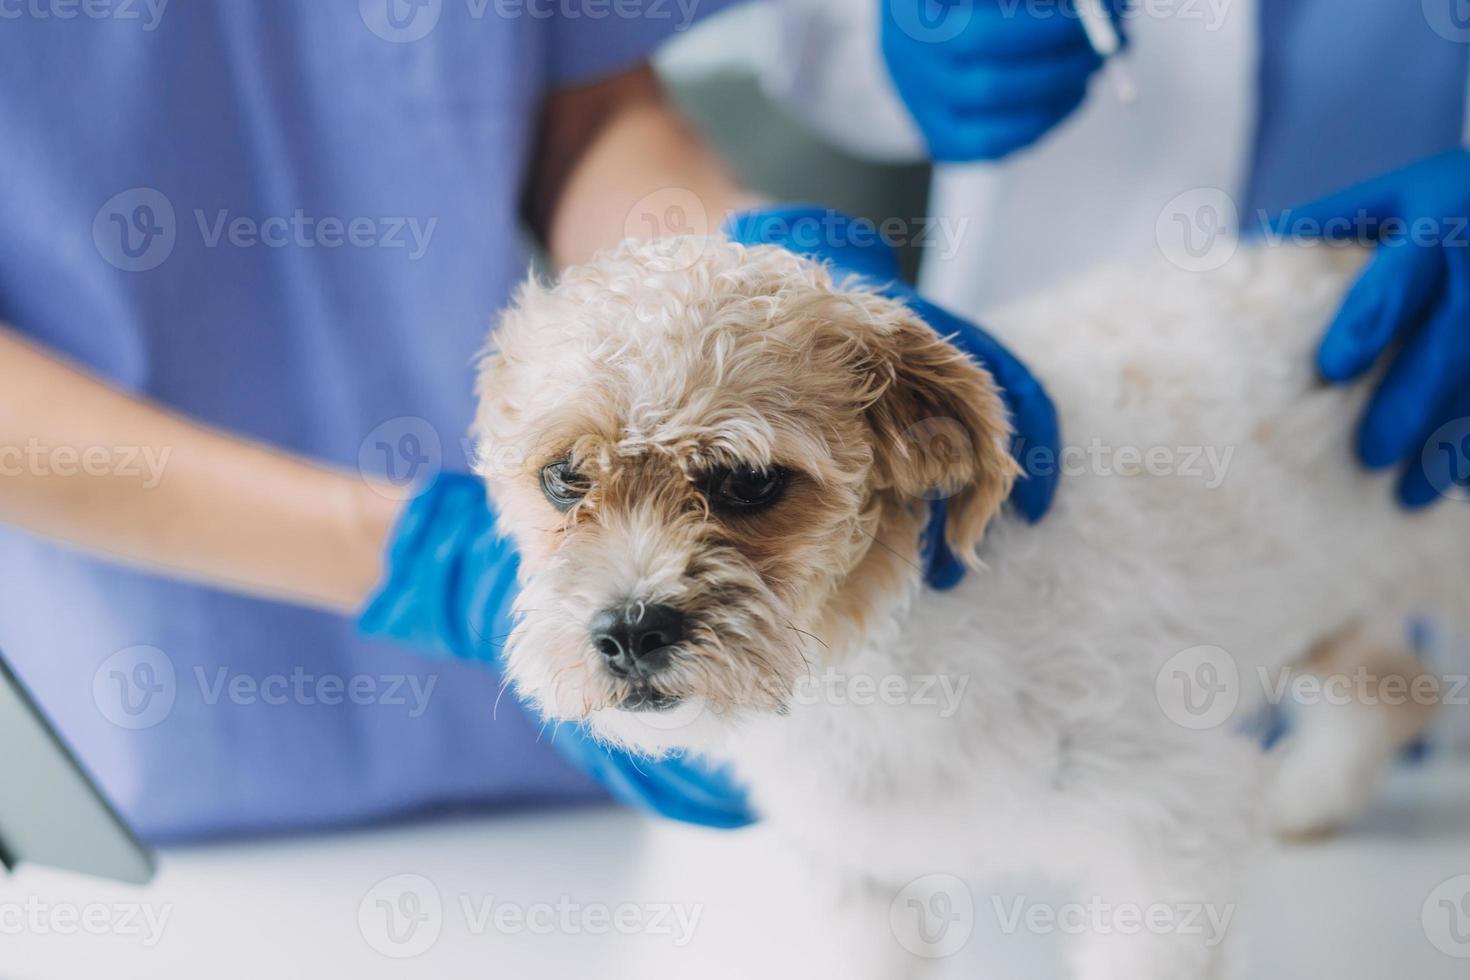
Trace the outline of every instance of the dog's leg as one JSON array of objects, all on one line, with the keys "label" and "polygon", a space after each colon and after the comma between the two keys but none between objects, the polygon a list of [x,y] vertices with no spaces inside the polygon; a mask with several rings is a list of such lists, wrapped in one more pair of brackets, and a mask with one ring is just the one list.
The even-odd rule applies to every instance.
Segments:
[{"label": "dog's leg", "polygon": [[[1219,980],[1226,975],[1225,944],[1236,915],[1234,874],[1222,864],[1210,868],[1196,860],[1169,856],[1165,845],[1143,862],[1089,877],[1089,893],[1083,901],[1088,920],[1073,958],[1074,976],[1079,980]],[[1168,867],[1177,860],[1182,867]]]},{"label": "dog's leg", "polygon": [[1287,687],[1292,730],[1278,750],[1278,768],[1273,781],[1269,815],[1278,834],[1301,839],[1331,833],[1359,813],[1397,754],[1426,728],[1440,696],[1437,681],[1397,636],[1355,628],[1320,643],[1300,665],[1293,683]]},{"label": "dog's leg", "polygon": [[1217,731],[1177,738],[1162,736],[1154,745],[1162,750],[1146,769],[1136,767],[1125,777],[1114,779],[1114,791],[1092,801],[1092,818],[1083,813],[1075,836],[1087,843],[1086,865],[1079,869],[1087,918],[1073,962],[1077,980],[1218,980],[1226,975],[1225,957],[1235,928],[1236,896],[1267,840],[1262,815],[1261,754],[1252,742]]},{"label": "dog's leg", "polygon": [[830,910],[830,926],[820,936],[823,958],[836,967],[830,975],[850,980],[925,980],[933,975],[953,923],[935,914],[945,903],[934,901],[934,895],[832,872],[824,867],[816,878],[819,905]]}]

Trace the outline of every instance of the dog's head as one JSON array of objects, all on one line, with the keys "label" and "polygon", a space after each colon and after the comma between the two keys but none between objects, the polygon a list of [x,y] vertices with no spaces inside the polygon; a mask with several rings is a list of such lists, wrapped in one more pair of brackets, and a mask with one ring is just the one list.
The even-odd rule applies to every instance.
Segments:
[{"label": "dog's head", "polygon": [[1009,426],[991,378],[900,303],[834,282],[824,267],[772,246],[746,248],[720,240],[687,239],[676,247],[630,244],[564,274],[554,287],[528,283],[493,335],[479,375],[478,465],[522,558],[523,589],[506,662],[512,681],[552,719],[590,719],[607,735],[651,750],[693,740],[692,732],[659,719],[694,709],[711,725],[752,712],[780,712],[803,672],[827,659],[918,576],[918,538],[936,494],[948,499],[946,541],[971,561],[985,526],[1008,492],[1017,470],[1007,451]]}]

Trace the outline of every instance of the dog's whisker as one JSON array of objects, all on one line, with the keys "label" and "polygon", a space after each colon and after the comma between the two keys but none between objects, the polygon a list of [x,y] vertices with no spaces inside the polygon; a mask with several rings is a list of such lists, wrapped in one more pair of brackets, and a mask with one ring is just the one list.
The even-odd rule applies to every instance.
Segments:
[{"label": "dog's whisker", "polygon": [[906,557],[872,533],[862,528],[858,528],[859,532],[891,555],[906,564],[915,571],[922,572],[923,568],[918,564]]},{"label": "dog's whisker", "polygon": [[830,646],[817,635],[805,630],[796,627],[787,620],[786,628],[795,632],[801,635],[815,640],[826,649],[831,650]]}]

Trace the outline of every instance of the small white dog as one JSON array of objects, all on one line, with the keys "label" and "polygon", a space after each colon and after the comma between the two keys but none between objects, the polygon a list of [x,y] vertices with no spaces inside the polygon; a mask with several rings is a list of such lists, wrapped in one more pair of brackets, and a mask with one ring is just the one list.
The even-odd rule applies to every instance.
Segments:
[{"label": "small white dog", "polygon": [[[1410,516],[1394,507],[1386,481],[1359,472],[1347,447],[1365,387],[1328,388],[1314,380],[1310,352],[1362,257],[1333,248],[1244,250],[1222,271],[1192,275],[1159,262],[1103,274],[986,323],[1044,380],[1062,415],[1066,474],[1051,514],[1035,528],[1001,509],[1015,475],[1007,420],[991,379],[900,304],[834,281],[824,268],[779,249],[689,238],[677,244],[629,244],[565,275],[553,288],[530,283],[496,330],[479,380],[481,469],[523,558],[524,590],[507,660],[513,682],[552,720],[588,720],[606,737],[653,754],[681,746],[733,764],[763,816],[843,887],[871,948],[854,952],[855,971],[892,979],[917,968],[888,930],[890,900],[907,881],[940,871],[967,879],[1030,869],[1066,878],[1104,902],[1227,907],[1244,857],[1265,834],[1268,812],[1282,830],[1316,832],[1350,816],[1391,751],[1417,731],[1427,704],[1373,696],[1383,683],[1415,681],[1418,669],[1398,638],[1407,612],[1462,613],[1470,585],[1470,527],[1457,503]],[[1277,768],[1239,728],[1292,666],[1363,679],[1365,695],[1335,712],[1358,726],[1310,726]],[[1078,975],[1096,980],[1185,980],[1219,975],[1219,948],[1197,935],[1145,929],[1129,935],[1094,933],[1077,948]],[[935,491],[948,497],[946,541],[974,565],[960,586],[944,593],[921,587],[918,544]]]}]

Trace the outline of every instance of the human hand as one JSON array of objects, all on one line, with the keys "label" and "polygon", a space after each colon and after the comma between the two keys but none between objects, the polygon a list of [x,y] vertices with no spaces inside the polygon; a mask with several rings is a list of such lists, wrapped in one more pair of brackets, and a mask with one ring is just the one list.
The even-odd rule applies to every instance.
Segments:
[{"label": "human hand", "polygon": [[[518,557],[510,541],[496,532],[495,517],[481,481],[466,475],[445,473],[409,503],[393,531],[386,556],[386,575],[360,615],[359,627],[369,635],[393,639],[425,651],[491,666],[497,666],[513,625],[512,606],[517,590]],[[695,757],[672,755],[657,759],[636,757],[601,741],[582,725],[566,723],[548,731],[549,742],[562,756],[602,784],[618,801],[681,821],[721,828],[741,827],[756,820],[743,791],[726,772]]]},{"label": "human hand", "polygon": [[[1083,103],[1091,76],[1102,65],[1071,2],[1040,5],[989,0],[881,0],[881,52],[897,90],[926,141],[933,159],[944,163],[1000,159],[1041,139]],[[1110,16],[1117,24],[1124,0],[1104,0]]]},{"label": "human hand", "polygon": [[1389,364],[1358,427],[1355,451],[1364,465],[1376,470],[1403,464],[1396,495],[1405,508],[1420,508],[1436,502],[1451,486],[1470,487],[1470,474],[1456,472],[1470,454],[1470,425],[1443,446],[1427,445],[1434,436],[1458,420],[1470,418],[1470,166],[1470,151],[1455,149],[1274,217],[1270,223],[1273,233],[1340,241],[1345,236],[1376,240],[1375,255],[1348,294],[1322,340],[1317,353],[1318,372],[1330,383],[1354,382],[1386,358]]}]

